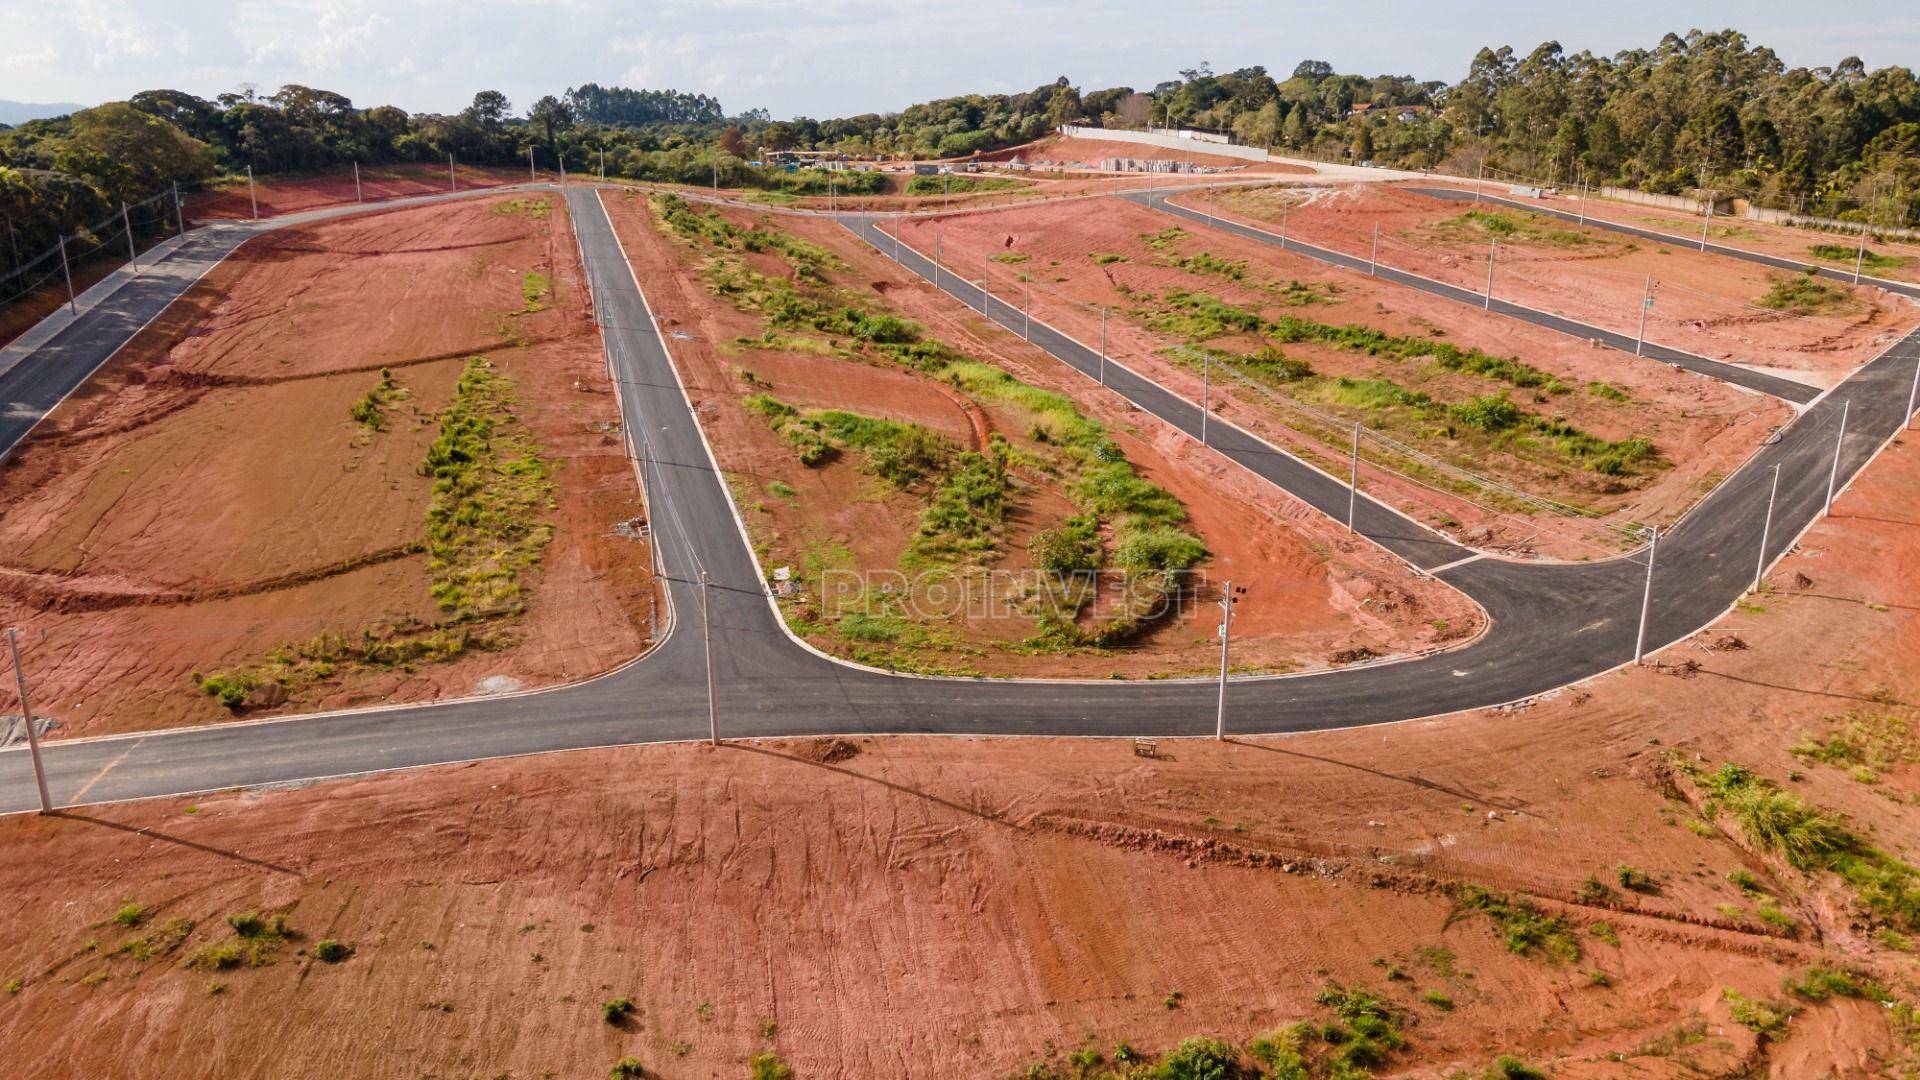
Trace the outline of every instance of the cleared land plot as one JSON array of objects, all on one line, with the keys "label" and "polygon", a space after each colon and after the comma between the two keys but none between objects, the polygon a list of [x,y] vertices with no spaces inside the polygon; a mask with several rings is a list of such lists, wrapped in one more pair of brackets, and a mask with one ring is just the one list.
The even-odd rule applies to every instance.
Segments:
[{"label": "cleared land plot", "polygon": [[1631,337],[1639,333],[1639,316],[1648,278],[1652,277],[1654,301],[1646,320],[1646,339],[1707,357],[1759,368],[1825,387],[1879,352],[1920,319],[1920,307],[1875,290],[1631,237],[1510,207],[1444,200],[1390,185],[1357,185],[1342,188],[1258,189],[1218,192],[1216,209],[1277,232],[1284,219],[1289,236],[1366,258],[1377,225],[1381,262],[1479,292],[1485,290],[1492,241],[1500,242],[1493,284],[1496,297],[1581,320]]},{"label": "cleared land plot", "polygon": [[1189,572],[1255,584],[1238,625],[1236,660],[1251,670],[1286,670],[1454,641],[1478,626],[1474,608],[1447,588],[1419,581],[1366,545],[1354,545],[1251,477],[1196,452],[1190,442],[1088,390],[1086,381],[905,275],[837,225],[634,196],[607,200],[767,568],[790,567],[801,591],[785,604],[790,625],[822,648],[870,663],[923,672],[1108,676],[1203,673],[1217,654],[1215,590]]},{"label": "cleared land plot", "polygon": [[23,627],[38,711],[59,721],[58,734],[94,734],[378,701],[419,700],[563,680],[604,670],[644,648],[651,605],[645,546],[613,531],[640,512],[563,208],[537,197],[411,208],[267,234],[243,246],[47,418],[0,470],[0,618]]},{"label": "cleared land plot", "polygon": [[460,189],[493,187],[528,182],[527,170],[489,166],[456,165],[452,177],[445,164],[362,165],[358,194],[351,168],[330,170],[321,174],[256,178],[251,198],[246,178],[229,179],[184,197],[185,211],[190,221],[252,218],[254,197],[258,199],[259,217],[269,217],[355,202],[357,197],[368,202],[451,191],[456,175]]},{"label": "cleared land plot", "polygon": [[1106,159],[1127,158],[1143,161],[1190,161],[1195,164],[1246,172],[1293,175],[1311,174],[1310,168],[1278,162],[1256,162],[1242,158],[1206,152],[1207,143],[1195,141],[1191,147],[1174,148],[1142,143],[1055,135],[1032,143],[980,155],[979,160],[1000,162],[1015,161],[1097,171]]},{"label": "cleared land plot", "polygon": [[[937,233],[947,267],[976,281],[991,266],[997,296],[1017,304],[1030,291],[1037,316],[1093,345],[1100,337],[1100,307],[1109,308],[1108,354],[1200,400],[1202,367],[1213,365],[1215,402],[1227,415],[1344,477],[1353,423],[1358,422],[1442,463],[1438,466],[1368,438],[1362,457],[1405,474],[1362,476],[1370,492],[1472,543],[1578,558],[1617,549],[1625,524],[1672,521],[1791,414],[1784,405],[1719,383],[1294,255],[1116,200],[1091,213],[1084,207],[1043,208],[914,222],[905,234],[916,249],[931,253]],[[1451,469],[1468,471],[1529,495],[1582,510],[1571,518],[1492,487],[1470,483]]]},{"label": "cleared land plot", "polygon": [[[1589,196],[1586,211],[1595,218],[1671,233],[1685,240],[1697,241],[1706,223],[1709,241],[1852,273],[1859,258],[1859,233],[1852,228],[1836,231],[1812,225],[1793,226],[1717,214],[1709,224],[1700,215]],[[1920,282],[1920,242],[1891,238],[1869,229],[1863,274],[1907,282]],[[1508,186],[1489,184],[1485,190],[1489,194],[1558,211],[1579,213],[1579,193],[1561,190],[1534,198],[1514,193]],[[1471,184],[1444,183],[1471,191]]]}]

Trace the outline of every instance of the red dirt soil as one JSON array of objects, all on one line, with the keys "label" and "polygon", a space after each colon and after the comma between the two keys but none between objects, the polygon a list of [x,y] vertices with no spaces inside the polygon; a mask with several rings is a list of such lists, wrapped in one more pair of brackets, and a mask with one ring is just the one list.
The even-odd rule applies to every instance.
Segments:
[{"label": "red dirt soil", "polygon": [[[1585,211],[1594,218],[1659,230],[1696,242],[1705,223],[1711,242],[1853,272],[1860,234],[1850,228],[1836,232],[1812,226],[1800,227],[1717,214],[1710,223],[1695,214],[1588,195]],[[1898,266],[1864,270],[1865,276],[1920,282],[1920,242],[1889,238],[1880,240],[1870,231],[1866,251],[1902,259]],[[1563,212],[1578,212],[1581,202],[1578,191],[1549,190],[1537,198],[1515,191],[1508,186],[1489,183],[1483,190],[1490,194]],[[1815,244],[1840,246],[1849,253],[1840,258],[1821,258],[1807,250]],[[1434,177],[1450,185],[1472,190],[1473,182]]]},{"label": "red dirt soil", "polygon": [[[494,187],[528,182],[526,170],[491,166],[456,165],[451,176],[446,164],[404,163],[360,168],[360,197],[368,203],[412,196],[443,193],[451,190],[456,177],[460,190]],[[316,175],[258,177],[254,182],[253,198],[257,198],[261,218],[356,202],[356,187],[351,169]],[[198,191],[185,197],[185,209],[190,222],[226,219],[248,219],[255,215],[245,177]]]},{"label": "red dirt soil", "polygon": [[[1501,240],[1494,295],[1502,299],[1561,314],[1630,336],[1638,333],[1638,314],[1648,276],[1655,281],[1655,307],[1648,313],[1646,339],[1700,355],[1773,371],[1812,385],[1829,386],[1888,346],[1920,320],[1920,306],[1879,290],[1829,283],[1850,297],[1838,305],[1807,314],[1768,309],[1756,303],[1776,284],[1794,275],[1725,256],[1625,237],[1599,228],[1548,219],[1541,224],[1561,234],[1587,238],[1586,243],[1571,247],[1510,237]],[[1485,290],[1489,236],[1478,229],[1446,226],[1476,207],[1417,194],[1396,185],[1353,185],[1339,188],[1250,190],[1223,194],[1215,201],[1218,209],[1275,232],[1284,218],[1290,236],[1365,258],[1375,225],[1381,230],[1381,263],[1478,291]],[[1521,214],[1507,207],[1504,213],[1520,221]]]},{"label": "red dirt soil", "polygon": [[1078,137],[1053,136],[1032,143],[980,155],[975,160],[1002,162],[1018,160],[1036,164],[1059,165],[1088,170],[1099,170],[1102,159],[1121,158],[1158,161],[1190,161],[1195,164],[1247,172],[1298,175],[1311,175],[1311,168],[1280,162],[1256,162],[1233,156],[1205,153],[1206,143],[1195,141],[1190,148],[1171,148],[1149,144]]},{"label": "red dirt soil", "polygon": [[[833,250],[853,268],[841,278],[863,283],[890,309],[927,326],[934,336],[1035,386],[1063,393],[1107,427],[1142,474],[1180,498],[1212,555],[1205,574],[1252,588],[1235,620],[1235,662],[1251,670],[1323,666],[1335,654],[1361,647],[1382,656],[1458,641],[1480,626],[1478,608],[1450,588],[1414,577],[1403,564],[1169,428],[1095,389],[1080,375],[910,276],[837,225],[812,219],[767,217],[765,221]],[[805,574],[818,551],[845,548],[860,568],[891,571],[919,516],[919,500],[874,493],[877,486],[850,463],[808,470],[766,423],[739,405],[746,395],[763,392],[794,405],[833,406],[919,422],[956,436],[978,438],[952,392],[923,378],[817,355],[718,349],[712,344],[759,333],[762,322],[712,297],[690,266],[697,260],[658,233],[643,199],[607,197],[607,206],[638,273],[715,450],[757,539],[772,545],[762,562],[770,569],[788,564]],[[1134,647],[1082,655],[1026,655],[989,648],[967,664],[982,673],[1085,677],[1203,674],[1217,659],[1217,608],[1203,601]],[[973,619],[965,629],[971,641],[986,643],[1032,634],[1031,621]],[[1027,529],[1074,511],[1055,495]],[[1001,418],[998,431],[1017,440],[1024,429]],[[776,495],[774,480],[796,489],[799,498]],[[1005,546],[1025,556],[1025,532]],[[728,217],[744,223],[752,217],[731,210]]]},{"label": "red dirt soil", "polygon": [[[265,234],[241,247],[48,417],[0,469],[0,620],[19,625],[40,711],[58,721],[57,735],[83,735],[223,720],[231,714],[195,687],[192,675],[252,662],[284,643],[435,614],[422,551],[431,482],[418,471],[466,356],[485,354],[516,384],[519,411],[554,468],[556,534],[531,582],[517,646],[436,666],[350,671],[278,707],[294,711],[467,695],[492,676],[491,688],[556,682],[601,672],[644,650],[652,600],[644,545],[612,535],[612,526],[640,513],[565,211],[552,199],[491,199],[381,212]],[[387,367],[406,394],[375,433],[347,415]],[[544,273],[552,284],[544,310],[521,314],[523,274]]]},{"label": "red dirt soil", "polygon": [[[1474,1075],[1507,1053],[1558,1077],[1897,1076],[1920,1064],[1888,1008],[1862,1000],[1802,1001],[1785,1032],[1763,1043],[1733,1018],[1725,990],[1781,1005],[1783,983],[1816,964],[1864,970],[1909,1004],[1920,991],[1915,957],[1866,940],[1859,911],[1832,876],[1796,872],[1669,795],[1669,754],[1709,767],[1734,759],[1846,815],[1889,851],[1920,848],[1912,770],[1869,785],[1787,753],[1804,732],[1849,709],[1911,717],[1920,693],[1920,610],[1909,598],[1920,450],[1911,440],[1887,453],[1771,577],[1776,593],[1657,660],[1525,707],[1356,731],[1230,741],[1163,740],[1150,760],[1119,740],[869,738],[599,750],[0,820],[0,902],[12,915],[0,948],[0,1062],[12,1076],[597,1075],[629,1055],[661,1078],[742,1075],[748,1056],[773,1051],[805,1078],[1001,1076],[1083,1045],[1163,1054],[1191,1033],[1243,1040],[1290,1021],[1330,1019],[1314,997],[1330,982],[1378,992],[1404,1019],[1389,1075]],[[1509,952],[1491,921],[1455,907],[1445,891],[1465,883],[1518,894],[1577,929],[1581,958],[1569,964]],[[209,973],[186,964],[201,947],[229,937],[228,914],[281,912],[295,936],[264,966]],[[1579,902],[1587,877],[1610,882],[1623,864],[1652,874],[1659,892]],[[1767,930],[1727,874],[1747,872],[1795,921],[1791,931]],[[600,1003],[625,996],[636,1008],[617,1026],[602,1021]],[[323,937],[355,950],[331,965],[311,955]],[[148,909],[132,929],[113,918],[129,902]],[[151,957],[121,946],[159,932]]]},{"label": "red dirt soil", "polygon": [[[1427,336],[1439,331],[1454,344],[1521,359],[1562,378],[1574,391],[1528,407],[1549,410],[1604,438],[1647,435],[1674,466],[1645,486],[1616,492],[1594,474],[1519,470],[1517,484],[1543,495],[1592,505],[1607,512],[1607,521],[1670,522],[1791,415],[1785,405],[1720,383],[1425,294],[1202,226],[1192,226],[1174,251],[1248,262],[1250,278],[1334,283],[1337,302],[1274,309],[1337,324],[1354,322],[1392,333]],[[1026,262],[992,264],[996,294],[1019,301],[1021,288],[1030,288],[1036,316],[1093,347],[1100,340],[1100,306],[1113,308],[1107,331],[1109,356],[1197,401],[1203,396],[1199,372],[1176,365],[1159,351],[1179,340],[1153,331],[1125,314],[1139,295],[1177,288],[1202,290],[1235,304],[1272,305],[1272,296],[1258,287],[1164,265],[1142,238],[1183,223],[1167,215],[1118,200],[913,220],[905,227],[904,240],[929,255],[938,234],[945,264],[976,280],[989,255],[1026,256]],[[1571,558],[1616,551],[1620,538],[1581,521],[1513,511],[1493,512],[1449,494],[1363,467],[1363,482],[1373,494],[1476,545]],[[1228,418],[1340,474],[1346,470],[1346,427],[1335,441],[1303,433],[1299,419],[1223,378],[1213,386],[1214,400]],[[1289,344],[1286,351],[1310,360],[1315,370],[1337,375],[1373,376],[1383,362],[1327,347]],[[1451,374],[1433,384],[1463,394],[1489,394],[1506,384]],[[1627,403],[1610,402],[1584,391],[1588,381],[1607,381],[1630,395]],[[1467,467],[1500,477],[1499,462],[1475,462]],[[1122,261],[1097,264],[1094,254],[1122,255]],[[1389,377],[1404,377],[1389,363]]]}]

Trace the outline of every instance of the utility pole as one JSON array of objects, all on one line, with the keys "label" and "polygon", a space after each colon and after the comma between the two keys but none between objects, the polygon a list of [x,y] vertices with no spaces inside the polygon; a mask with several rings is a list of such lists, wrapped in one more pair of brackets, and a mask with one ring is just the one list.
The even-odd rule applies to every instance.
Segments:
[{"label": "utility pole", "polygon": [[1495,268],[1497,262],[1498,242],[1496,238],[1491,241],[1486,291],[1484,308],[1490,311],[1493,291]]},{"label": "utility pole", "polygon": [[37,734],[29,702],[23,668],[21,664],[15,628],[9,628],[7,634],[23,723],[26,729],[30,755],[35,776],[42,813],[50,813],[53,809],[47,787]]},{"label": "utility pole", "polygon": [[1369,265],[1369,276],[1377,276],[1377,259],[1379,235],[1379,225],[1375,222],[1373,229]]},{"label": "utility pole", "polygon": [[529,145],[527,149],[527,153],[529,166],[529,180],[530,184],[537,181],[537,177],[535,163],[535,152],[533,146]]},{"label": "utility pole", "polygon": [[1648,558],[1647,571],[1638,634],[1636,640],[1634,662],[1637,666],[1642,662],[1649,618],[1655,561],[1659,532],[1658,527],[1654,525],[1647,551]]},{"label": "utility pole", "polygon": [[1830,516],[1837,485],[1837,478],[1845,436],[1851,401],[1845,401],[1843,405],[1843,409],[1830,476],[1824,511],[1824,516]]},{"label": "utility pole", "polygon": [[1903,417],[1902,429],[1907,428],[1911,423],[1915,410],[1916,398],[1920,396],[1920,363],[1917,363],[1913,383],[1911,388],[1907,410]]},{"label": "utility pole", "polygon": [[1709,231],[1714,205],[1714,199],[1712,193],[1703,193],[1703,200],[1705,204],[1705,212],[1700,247],[1701,252],[1707,251]]},{"label": "utility pole", "polygon": [[1221,600],[1222,620],[1219,629],[1221,644],[1221,658],[1217,700],[1216,727],[1216,740],[1224,741],[1227,681],[1229,668],[1230,640],[1234,594],[1232,584],[1229,580],[1224,582]]},{"label": "utility pole", "polygon": [[253,174],[253,166],[248,163],[247,170],[250,200],[252,211],[252,218],[257,221],[259,217],[257,198]]},{"label": "utility pole", "polygon": [[[1100,386],[1106,386],[1106,307],[1100,307]],[[1914,386],[1920,389],[1920,366],[1914,369]],[[1908,413],[1913,409],[1907,409]]]},{"label": "utility pole", "polygon": [[1208,444],[1208,433],[1210,413],[1210,376],[1211,354],[1203,354],[1203,392],[1201,438],[1203,446]]},{"label": "utility pole", "polygon": [[605,162],[605,150],[602,146],[598,151],[599,161],[599,178],[603,183],[606,179]]},{"label": "utility pole", "polygon": [[1646,278],[1643,294],[1643,300],[1639,316],[1639,327],[1637,333],[1635,355],[1640,358],[1643,354],[1645,331],[1649,311],[1653,305],[1653,279],[1650,273]]},{"label": "utility pole", "polygon": [[894,219],[893,242],[893,257],[897,264],[900,262],[900,238],[901,218],[897,217]]},{"label": "utility pole", "polygon": [[1282,248],[1284,249],[1287,238],[1287,232],[1288,220],[1290,212],[1290,203],[1283,203],[1281,229],[1280,236],[1281,234]]},{"label": "utility pole", "polygon": [[990,307],[990,258],[983,260],[982,305],[982,312],[991,322]]},{"label": "utility pole", "polygon": [[934,273],[933,282],[937,291],[940,287],[941,257],[941,236],[936,232],[934,247]]},{"label": "utility pole", "polygon": [[69,296],[69,303],[70,313],[77,318],[77,304],[69,264],[66,253],[64,234],[59,234],[58,241],[62,268],[66,286]]},{"label": "utility pole", "polygon": [[712,163],[712,192],[717,198],[717,160]]},{"label": "utility pole", "polygon": [[449,151],[448,157],[449,165],[450,190],[457,192],[457,174],[455,170],[455,159],[453,151]]},{"label": "utility pole", "polygon": [[831,215],[835,210],[835,198],[834,177],[831,171],[829,171],[828,179],[829,195],[829,211]]},{"label": "utility pole", "polygon": [[702,593],[702,613],[709,707],[710,745],[718,746],[716,682],[712,648],[712,632],[710,610],[711,581],[708,572],[702,568],[700,578]]},{"label": "utility pole", "polygon": [[1581,192],[1579,210],[1579,224],[1584,226],[1586,217],[1587,195],[1587,180],[1583,170],[1581,185]]},{"label": "utility pole", "polygon": [[1023,317],[1022,332],[1023,340],[1030,341],[1030,319],[1031,297],[1030,283],[1023,281],[1023,302],[1022,313]]},{"label": "utility pole", "polygon": [[364,202],[363,190],[359,166],[357,160],[353,164],[354,175],[356,190],[356,203]]},{"label": "utility pole", "polygon": [[1484,150],[1478,163],[1475,185],[1475,201],[1477,205],[1482,199],[1482,189],[1484,177],[1485,159]]},{"label": "utility pole", "polygon": [[557,158],[560,176],[560,182],[563,188],[567,182],[564,158],[564,154],[558,154]]},{"label": "utility pole", "polygon": [[1357,423],[1353,427],[1350,464],[1350,488],[1349,509],[1347,517],[1347,532],[1352,533],[1354,529],[1357,505],[1357,478],[1361,424]]},{"label": "utility pole", "polygon": [[1756,593],[1761,589],[1767,558],[1767,549],[1770,533],[1770,526],[1776,501],[1780,472],[1780,465],[1773,466],[1771,487],[1765,516],[1763,520],[1763,528],[1755,575],[1751,591]]},{"label": "utility pole", "polygon": [[1856,260],[1856,267],[1853,277],[1853,283],[1857,285],[1862,275],[1864,261],[1865,247],[1867,240],[1869,221],[1865,219],[1870,217],[1873,198],[1870,194],[1868,211],[1863,219],[1860,231]]},{"label": "utility pole", "polygon": [[186,233],[182,200],[179,191],[179,186],[176,181],[173,185],[173,191],[179,233],[183,238]]},{"label": "utility pole", "polygon": [[126,231],[129,250],[129,262],[136,275],[139,271],[139,266],[137,260],[137,251],[130,221],[130,215],[128,206],[123,200],[122,209],[123,227]]}]

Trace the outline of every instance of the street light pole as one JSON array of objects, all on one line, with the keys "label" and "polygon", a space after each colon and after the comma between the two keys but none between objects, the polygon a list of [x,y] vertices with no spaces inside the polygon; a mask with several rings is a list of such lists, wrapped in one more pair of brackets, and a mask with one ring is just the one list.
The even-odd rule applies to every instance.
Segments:
[{"label": "street light pole", "polygon": [[356,190],[356,203],[364,202],[363,190],[359,166],[357,160],[353,164],[354,175]]},{"label": "street light pole", "polygon": [[940,289],[941,256],[941,236],[936,234],[934,246],[934,273],[933,280],[936,290]]},{"label": "street light pole", "polygon": [[[1100,307],[1100,386],[1106,386],[1106,307]],[[1914,386],[1920,389],[1920,366],[1914,369]],[[1908,413],[1913,409],[1907,409]]]},{"label": "street light pole", "polygon": [[1903,416],[1902,430],[1910,425],[1915,411],[1916,398],[1920,396],[1920,362],[1917,362],[1914,379],[1910,391],[1909,401],[1906,412]]},{"label": "street light pole", "polygon": [[1634,662],[1637,666],[1642,662],[1649,617],[1653,578],[1659,531],[1655,525],[1647,550],[1648,559],[1647,570],[1638,634],[1636,640]]},{"label": "street light pole", "polygon": [[1226,694],[1229,663],[1233,599],[1232,583],[1229,579],[1223,583],[1223,592],[1221,600],[1222,616],[1219,632],[1221,642],[1220,667],[1217,698],[1216,727],[1216,740],[1224,741],[1224,733],[1226,706]]},{"label": "street light pole", "polygon": [[27,726],[27,753],[33,757],[33,781],[40,790],[40,813],[53,813],[55,801],[46,794],[46,767],[40,763],[40,734],[33,729],[33,707],[27,706],[27,670],[19,665],[19,638],[13,634],[13,626],[8,626],[6,633],[6,645],[13,654],[13,688],[19,691],[19,721]]},{"label": "street light pole", "polygon": [[1475,202],[1478,203],[1482,200],[1482,189],[1484,177],[1485,159],[1484,151],[1478,163],[1475,186]]},{"label": "street light pole", "polygon": [[1377,276],[1377,259],[1379,235],[1379,225],[1375,222],[1373,229],[1369,266],[1369,276]]},{"label": "street light pole", "polygon": [[455,170],[455,157],[453,152],[449,150],[449,167],[450,189],[452,191],[457,192],[457,174]]},{"label": "street light pole", "polygon": [[1030,319],[1031,297],[1030,283],[1023,282],[1023,304],[1022,313],[1023,317],[1022,334],[1023,340],[1030,341]]},{"label": "street light pole", "polygon": [[1648,315],[1653,302],[1652,298],[1653,278],[1649,273],[1646,277],[1643,293],[1643,300],[1639,316],[1639,327],[1637,332],[1635,353],[1636,357],[1642,356],[1643,352],[1645,332]]},{"label": "street light pole", "polygon": [[533,183],[537,181],[537,177],[535,163],[535,152],[533,146],[529,145],[527,151],[529,166],[529,182]]},{"label": "street light pole", "polygon": [[702,592],[702,611],[709,705],[710,745],[718,746],[716,683],[712,649],[712,632],[710,612],[711,581],[708,572],[703,569],[700,576]]},{"label": "street light pole", "polygon": [[1211,354],[1203,354],[1203,391],[1201,437],[1202,445],[1208,445],[1210,409],[1210,376]]},{"label": "street light pole", "polygon": [[8,628],[7,635],[23,723],[26,729],[32,766],[34,771],[42,813],[49,813],[53,810],[46,781],[39,743],[29,702],[23,668],[21,664],[15,628]]},{"label": "street light pole", "polygon": [[247,171],[252,218],[258,221],[259,215],[252,165],[248,164]]},{"label": "street light pole", "polygon": [[1824,514],[1830,516],[1837,485],[1837,478],[1846,431],[1850,402],[1843,402],[1843,409],[1830,476],[1826,499]]},{"label": "street light pole", "polygon": [[1350,464],[1350,488],[1349,509],[1347,517],[1347,532],[1353,533],[1357,506],[1357,477],[1359,446],[1362,426],[1357,422],[1353,428]]},{"label": "street light pole", "polygon": [[1776,464],[1773,468],[1771,485],[1766,514],[1763,520],[1763,527],[1754,581],[1751,591],[1757,592],[1761,589],[1767,558],[1767,548],[1770,535],[1770,526],[1776,501],[1780,472],[1780,466]]},{"label": "street light pole", "polygon": [[184,237],[186,233],[183,204],[179,191],[179,186],[176,181],[173,185],[173,190],[179,234]]},{"label": "street light pole", "polygon": [[129,261],[135,273],[139,272],[134,236],[130,221],[130,215],[128,205],[123,201],[122,209],[123,227],[126,231],[129,250]]},{"label": "street light pole", "polygon": [[982,303],[982,312],[991,322],[990,305],[990,258],[985,258],[983,262]]},{"label": "street light pole", "polygon": [[70,267],[67,256],[64,234],[60,234],[57,238],[63,273],[67,290],[69,294],[69,303],[70,313],[77,318],[77,303],[70,271]]},{"label": "street light pole", "polygon": [[1490,249],[1488,273],[1484,309],[1490,310],[1493,293],[1495,267],[1497,262],[1498,242],[1495,238],[1491,243]]}]

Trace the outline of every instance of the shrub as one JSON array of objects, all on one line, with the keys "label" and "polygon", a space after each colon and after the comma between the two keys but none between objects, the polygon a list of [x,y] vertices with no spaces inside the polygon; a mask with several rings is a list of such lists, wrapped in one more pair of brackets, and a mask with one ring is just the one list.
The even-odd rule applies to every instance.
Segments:
[{"label": "shrub", "polygon": [[633,1057],[626,1057],[617,1062],[610,1068],[609,1073],[610,1080],[644,1080],[646,1071],[638,1059]]},{"label": "shrub", "polygon": [[130,928],[136,927],[142,923],[149,913],[149,909],[143,905],[130,901],[117,910],[112,920],[123,927]]},{"label": "shrub", "polygon": [[1747,998],[1735,990],[1728,988],[1722,992],[1729,1005],[1731,1017],[1738,1023],[1752,1031],[1761,1039],[1775,1039],[1785,1034],[1789,1023],[1796,1009],[1792,1005],[1773,1002],[1760,1002]]},{"label": "shrub", "polygon": [[1184,1040],[1153,1069],[1151,1075],[1156,1080],[1232,1080],[1241,1075],[1238,1052],[1230,1045],[1222,1041],[1195,1036]]},{"label": "shrub", "polygon": [[331,964],[342,962],[354,953],[353,946],[329,938],[318,941],[313,948],[313,956],[320,961]]},{"label": "shrub", "polygon": [[243,672],[218,672],[199,678],[198,685],[202,691],[218,700],[220,704],[231,710],[236,710],[244,705],[249,695],[258,684],[257,678]]},{"label": "shrub", "polygon": [[1636,892],[1652,894],[1659,892],[1660,887],[1653,877],[1646,872],[1626,864],[1620,864],[1616,870],[1617,879],[1621,887]]},{"label": "shrub", "polygon": [[1890,999],[1886,989],[1867,977],[1850,971],[1815,965],[1809,968],[1799,979],[1786,980],[1785,990],[1809,1001],[1819,1002],[1838,997],[1886,1001]]},{"label": "shrub", "polygon": [[792,1080],[793,1072],[777,1055],[769,1052],[755,1055],[750,1059],[750,1065],[752,1080]]},{"label": "shrub", "polygon": [[1507,948],[1517,954],[1528,957],[1538,952],[1554,962],[1575,962],[1581,957],[1581,946],[1572,926],[1561,917],[1544,913],[1527,901],[1465,884],[1457,889],[1456,901],[1462,909],[1480,912],[1493,921],[1501,933]]}]

